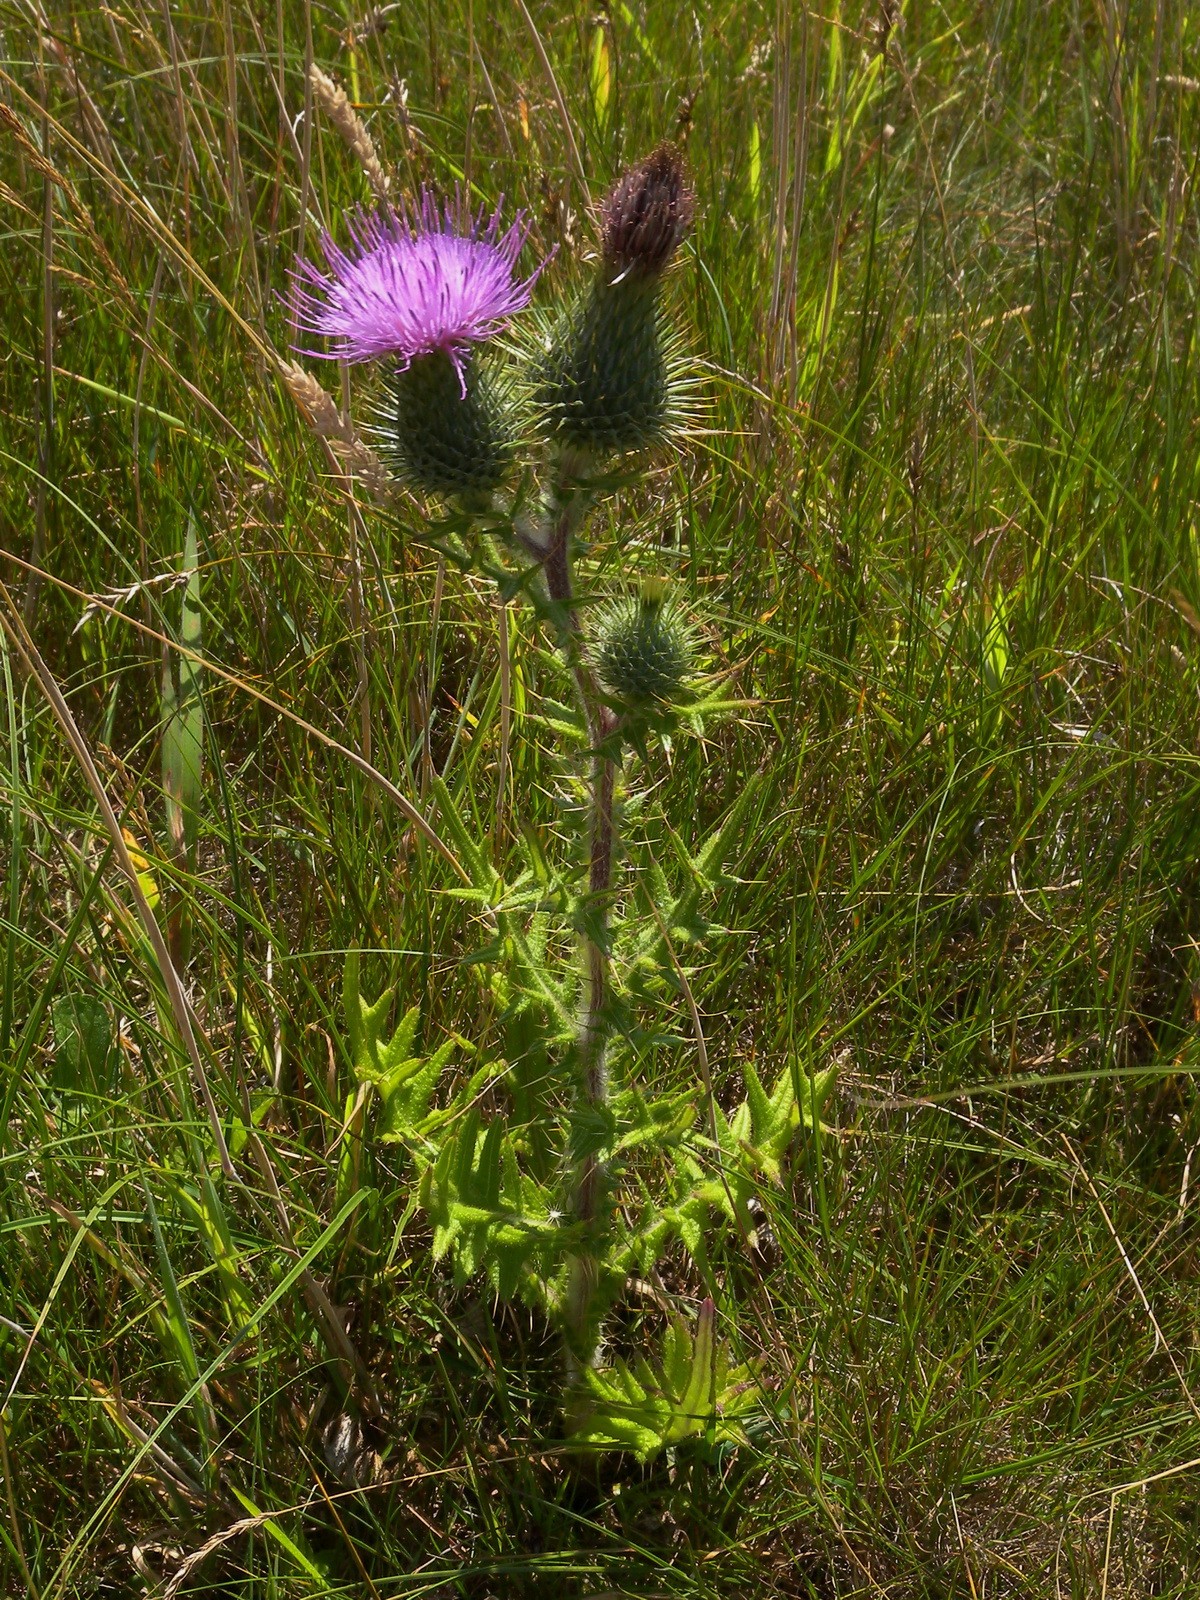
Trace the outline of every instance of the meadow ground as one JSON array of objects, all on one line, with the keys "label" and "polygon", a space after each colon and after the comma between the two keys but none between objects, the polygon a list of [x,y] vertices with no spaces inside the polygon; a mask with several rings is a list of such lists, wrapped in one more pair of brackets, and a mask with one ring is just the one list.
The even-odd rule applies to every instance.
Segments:
[{"label": "meadow ground", "polygon": [[[1196,349],[1200,16],[1185,0],[828,5],[433,3],[383,7],[0,2],[2,821],[0,915],[0,1591],[15,1596],[608,1596],[1181,1597],[1200,1588],[1197,1219],[1200,1029],[1200,397]],[[558,772],[542,709],[564,686],[527,609],[508,607],[508,672],[501,682],[496,596],[429,550],[426,511],[406,495],[381,510],[308,426],[273,363],[288,348],[287,269],[369,187],[311,93],[311,61],[345,84],[399,189],[460,183],[532,208],[536,251],[559,246],[538,297],[571,281],[592,238],[585,199],[662,136],[684,140],[699,192],[696,229],[670,285],[675,314],[704,364],[705,430],[593,521],[590,573],[670,572],[743,707],[643,764],[631,851],[700,838],[755,778],[752,802],[690,973],[718,1100],[737,1098],[743,1067],[839,1068],[829,1136],[799,1136],[780,1188],[763,1184],[760,1250],[725,1248],[712,1267],[725,1336],[763,1375],[763,1412],[744,1445],[580,1469],[564,1458],[552,1395],[557,1356],[536,1323],[434,1266],[400,1166],[379,1151],[357,1211],[340,1205],[337,1144],[349,1080],[337,994],[347,947],[421,1012],[427,1037],[489,1042],[473,910],[395,796],[426,811],[439,773],[505,872],[526,848],[559,849]],[[223,1178],[161,967],[144,934],[95,790],[108,795],[182,965],[235,1176]],[[694,1038],[680,996],[653,1064],[667,1084],[696,1082]],[[623,1346],[700,1292],[682,1263],[669,1263]],[[308,365],[365,417],[373,379]],[[198,817],[172,809],[163,774],[201,773]],[[380,1409],[363,1420],[344,1395],[348,1360],[367,1372]]]}]

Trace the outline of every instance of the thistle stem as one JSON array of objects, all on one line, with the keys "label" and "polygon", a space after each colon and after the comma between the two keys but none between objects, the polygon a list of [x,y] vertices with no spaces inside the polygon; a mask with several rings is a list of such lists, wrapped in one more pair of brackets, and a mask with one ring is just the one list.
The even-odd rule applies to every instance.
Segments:
[{"label": "thistle stem", "polygon": [[[611,890],[615,850],[615,794],[618,760],[614,752],[619,721],[603,702],[576,611],[569,547],[574,519],[568,505],[557,515],[543,565],[547,593],[559,610],[560,645],[573,676],[591,747],[591,767],[588,790],[588,907],[581,949],[581,1009],[576,1040],[577,1104],[587,1123],[607,1105],[608,1089],[605,1062],[610,991],[608,940],[608,901]],[[591,1361],[600,1334],[591,1308],[599,1280],[597,1227],[604,1179],[603,1165],[594,1148],[584,1147],[580,1159],[573,1198],[575,1219],[583,1225],[587,1243],[571,1264],[566,1312],[571,1368]]]},{"label": "thistle stem", "polygon": [[549,544],[543,559],[543,569],[548,595],[559,611],[558,623],[561,649],[574,677],[591,747],[595,750],[604,736],[601,715],[604,709],[597,680],[589,660],[577,611],[570,557],[570,542],[576,519],[570,505],[562,507],[555,519]]},{"label": "thistle stem", "polygon": [[[581,1002],[576,1045],[577,1070],[577,1103],[586,1124],[594,1123],[608,1103],[608,1082],[605,1059],[609,1020],[610,981],[608,943],[608,899],[611,888],[615,839],[614,798],[617,763],[610,755],[594,750],[589,787],[589,901],[581,951]],[[568,1370],[571,1376],[594,1359],[600,1336],[599,1317],[592,1309],[599,1282],[601,1247],[599,1231],[606,1172],[590,1136],[580,1154],[573,1201],[576,1220],[583,1226],[586,1243],[571,1265],[566,1312],[569,1343]],[[602,706],[596,710],[602,728],[615,732],[615,718]]]},{"label": "thistle stem", "polygon": [[[617,764],[611,757],[595,752],[590,783],[589,854],[589,926],[582,945],[583,995],[578,1040],[582,1090],[589,1105],[602,1106],[608,1097],[604,1062],[609,992],[608,950],[608,897],[611,886],[614,844],[614,795]],[[581,1220],[594,1220],[594,1201],[586,1215],[581,1214]]]}]

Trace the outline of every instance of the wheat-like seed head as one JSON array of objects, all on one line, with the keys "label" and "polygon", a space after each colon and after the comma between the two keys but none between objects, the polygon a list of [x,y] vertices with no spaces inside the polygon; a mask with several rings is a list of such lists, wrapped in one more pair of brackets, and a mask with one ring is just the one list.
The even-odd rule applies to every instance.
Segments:
[{"label": "wheat-like seed head", "polygon": [[343,419],[334,399],[313,376],[297,363],[279,357],[278,365],[281,377],[291,396],[306,415],[312,429],[320,437],[349,443],[353,438],[353,432]]},{"label": "wheat-like seed head", "polygon": [[346,145],[358,159],[375,198],[382,202],[387,200],[390,184],[367,128],[352,106],[344,90],[314,62],[310,68],[309,80],[316,99]]},{"label": "wheat-like seed head", "polygon": [[305,416],[314,434],[327,441],[344,468],[358,478],[376,501],[385,502],[392,496],[392,479],[378,455],[356,435],[351,425],[344,420],[333,398],[316,379],[298,364],[279,358],[278,369],[285,386]]}]

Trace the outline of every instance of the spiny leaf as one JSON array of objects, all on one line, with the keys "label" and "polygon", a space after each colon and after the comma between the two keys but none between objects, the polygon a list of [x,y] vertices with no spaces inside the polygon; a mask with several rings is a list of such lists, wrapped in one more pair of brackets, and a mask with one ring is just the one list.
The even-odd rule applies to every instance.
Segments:
[{"label": "spiny leaf", "polygon": [[746,1062],[742,1070],[747,1089],[747,1103],[749,1110],[753,1142],[760,1145],[774,1123],[775,1107],[772,1099],[768,1097],[753,1066]]},{"label": "spiny leaf", "polygon": [[696,853],[693,859],[693,868],[696,878],[707,887],[716,888],[720,882],[720,868],[729,855],[734,839],[740,831],[751,802],[757,795],[760,785],[759,779],[753,778],[745,786],[727,816]]},{"label": "spiny leaf", "polygon": [[419,1006],[413,1006],[401,1018],[389,1040],[382,1037],[394,998],[394,988],[388,986],[374,1002],[369,1003],[362,998],[360,986],[360,953],[356,948],[347,952],[343,982],[344,1013],[354,1072],[358,1081],[391,1092],[403,1071],[413,1060],[412,1050],[420,1015]]},{"label": "spiny leaf", "polygon": [[[342,984],[347,1037],[354,1073],[361,1091],[376,1091],[384,1105],[377,1132],[382,1141],[413,1143],[429,1132],[429,1101],[454,1049],[463,1042],[452,1036],[427,1057],[413,1051],[420,1018],[419,1005],[408,1008],[389,1037],[384,1034],[395,991],[389,987],[373,1003],[363,1000],[360,985],[360,953],[354,948],[347,953]],[[356,1097],[351,1095],[347,1110],[347,1129],[353,1119]]]},{"label": "spiny leaf", "polygon": [[385,1109],[379,1125],[379,1137],[387,1143],[414,1138],[423,1131],[433,1090],[458,1041],[453,1038],[446,1041],[426,1059],[415,1057],[399,1062],[379,1087]]},{"label": "spiny leaf", "polygon": [[494,1119],[481,1131],[478,1109],[472,1106],[454,1134],[446,1139],[428,1182],[427,1207],[434,1226],[433,1253],[436,1260],[452,1253],[456,1280],[463,1283],[484,1269],[497,1293],[508,1299],[519,1294],[532,1304],[542,1300],[541,1284],[548,1279],[573,1232],[561,1226],[547,1190],[522,1173],[502,1119]]},{"label": "spiny leaf", "polygon": [[751,1373],[745,1366],[730,1372],[727,1356],[716,1339],[714,1302],[709,1298],[702,1305],[693,1337],[681,1319],[673,1319],[665,1337],[662,1358],[657,1364],[639,1357],[632,1369],[622,1360],[603,1370],[588,1369],[583,1376],[587,1405],[574,1437],[594,1447],[625,1449],[645,1462],[664,1448],[704,1434],[713,1442],[744,1440],[740,1419],[755,1406]]},{"label": "spiny leaf", "polygon": [[663,1149],[673,1146],[692,1128],[695,1118],[695,1098],[693,1092],[648,1100],[634,1085],[613,1097],[613,1108],[617,1123],[617,1137],[612,1150],[615,1154],[652,1143]]},{"label": "spiny leaf", "polygon": [[448,787],[440,775],[432,778],[431,787],[441,818],[470,877],[473,890],[487,903],[498,902],[501,897],[502,883],[493,866],[485,859],[474,832],[466,824]]}]

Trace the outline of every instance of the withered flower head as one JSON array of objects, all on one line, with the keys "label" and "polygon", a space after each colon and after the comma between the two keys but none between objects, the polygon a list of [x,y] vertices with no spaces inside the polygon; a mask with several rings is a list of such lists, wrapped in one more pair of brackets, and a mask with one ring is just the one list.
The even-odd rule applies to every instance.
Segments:
[{"label": "withered flower head", "polygon": [[634,273],[646,276],[659,276],[693,222],[695,198],[682,151],[674,143],[664,142],[622,176],[603,204],[601,216],[604,262],[618,274]]}]

